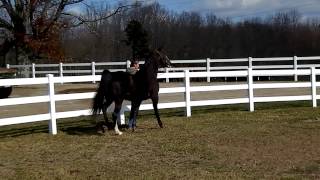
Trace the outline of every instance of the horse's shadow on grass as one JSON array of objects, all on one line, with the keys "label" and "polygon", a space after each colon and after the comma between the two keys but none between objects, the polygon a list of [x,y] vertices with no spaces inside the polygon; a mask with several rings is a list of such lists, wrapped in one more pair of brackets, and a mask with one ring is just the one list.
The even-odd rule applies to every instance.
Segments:
[{"label": "horse's shadow on grass", "polygon": [[[109,134],[113,134],[114,130],[113,128],[109,127],[105,127],[105,133],[102,133],[97,127],[97,123],[101,123],[103,121],[100,121],[96,122],[91,119],[87,117],[82,117],[77,120],[71,119],[63,119],[58,121],[57,123],[58,135],[63,134],[74,136],[101,136]],[[0,132],[0,139],[2,138],[15,137],[19,137],[31,135],[44,134],[49,134],[49,127],[47,122],[38,122],[36,123],[24,124],[20,125],[16,125],[4,127]],[[127,125],[123,125],[119,127],[121,131],[126,132],[128,132],[127,127]]]},{"label": "horse's shadow on grass", "polygon": [[98,133],[97,130],[95,126],[75,126],[73,127],[68,127],[60,129],[60,131],[61,131],[69,135],[78,136],[87,136],[98,135],[96,136],[102,135]]},{"label": "horse's shadow on grass", "polygon": [[[89,117],[85,117],[81,118],[80,119],[75,121],[63,122],[60,124],[59,131],[64,133],[68,135],[79,136],[101,136],[106,134],[111,131],[114,132],[113,125],[111,124],[107,127],[103,120],[102,119],[102,115],[101,117],[96,120],[98,121],[95,121]],[[127,128],[126,125],[121,125],[123,126],[119,126],[120,130],[123,130]],[[101,129],[102,125],[103,125],[105,132],[106,133],[102,133]]]},{"label": "horse's shadow on grass", "polygon": [[64,133],[68,135],[81,136],[91,136],[95,135],[100,136],[101,134],[97,132],[97,123],[88,117],[82,117],[77,120],[67,121],[69,120],[63,121],[62,121],[58,124],[59,128],[59,131]]}]

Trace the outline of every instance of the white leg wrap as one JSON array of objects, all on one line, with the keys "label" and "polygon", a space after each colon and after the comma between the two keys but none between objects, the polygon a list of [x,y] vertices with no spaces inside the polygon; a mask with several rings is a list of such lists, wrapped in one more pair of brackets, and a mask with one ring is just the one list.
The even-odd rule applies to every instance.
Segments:
[{"label": "white leg wrap", "polygon": [[118,119],[116,120],[115,129],[115,134],[118,135],[122,135],[122,132],[119,130],[118,125]]}]

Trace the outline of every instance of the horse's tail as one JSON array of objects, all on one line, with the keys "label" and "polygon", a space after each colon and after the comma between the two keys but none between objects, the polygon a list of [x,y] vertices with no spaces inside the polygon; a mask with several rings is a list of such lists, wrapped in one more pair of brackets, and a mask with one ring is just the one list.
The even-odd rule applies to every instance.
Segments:
[{"label": "horse's tail", "polygon": [[104,70],[102,74],[101,79],[99,86],[97,90],[97,92],[93,100],[92,110],[92,114],[95,115],[99,114],[103,109],[104,100],[106,96],[108,89],[108,87],[112,79],[112,75],[111,75],[110,71],[106,70]]}]

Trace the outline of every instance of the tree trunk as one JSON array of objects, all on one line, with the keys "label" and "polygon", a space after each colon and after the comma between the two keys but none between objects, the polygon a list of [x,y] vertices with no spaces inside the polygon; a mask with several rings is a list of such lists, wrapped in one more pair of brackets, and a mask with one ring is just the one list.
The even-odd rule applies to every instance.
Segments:
[{"label": "tree trunk", "polygon": [[[28,52],[25,48],[21,47],[16,47],[16,59],[17,63],[15,64],[24,65],[31,65],[31,61],[29,57]],[[31,73],[30,73],[31,71],[29,66],[24,66],[24,67],[19,69],[20,73],[19,73],[21,77],[28,78],[29,78]]]}]

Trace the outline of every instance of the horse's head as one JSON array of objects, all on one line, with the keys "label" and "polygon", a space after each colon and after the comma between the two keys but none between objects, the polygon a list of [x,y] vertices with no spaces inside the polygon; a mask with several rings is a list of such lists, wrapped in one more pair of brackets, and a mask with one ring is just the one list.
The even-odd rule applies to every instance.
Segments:
[{"label": "horse's head", "polygon": [[172,65],[171,61],[170,60],[167,56],[167,55],[164,54],[161,49],[157,49],[159,50],[154,50],[152,53],[153,58],[155,58],[158,64],[159,68],[171,67]]}]

